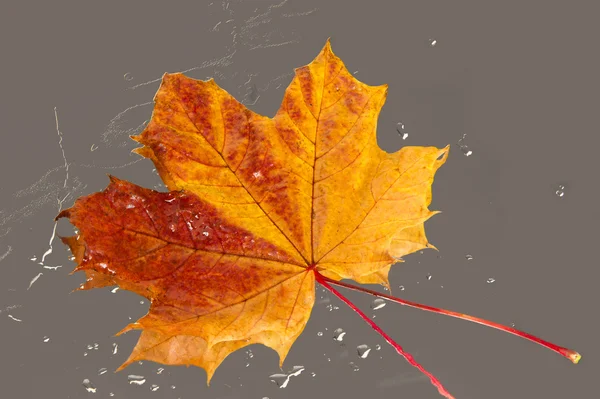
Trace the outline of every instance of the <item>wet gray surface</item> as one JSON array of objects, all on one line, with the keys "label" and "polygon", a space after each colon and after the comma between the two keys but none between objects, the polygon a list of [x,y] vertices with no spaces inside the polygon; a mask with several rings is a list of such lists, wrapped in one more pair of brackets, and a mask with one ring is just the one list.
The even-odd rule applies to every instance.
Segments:
[{"label": "wet gray surface", "polygon": [[[599,6],[590,2],[364,1],[202,1],[186,4],[149,5],[144,2],[3,4],[0,20],[2,63],[0,174],[0,340],[2,397],[13,398],[131,398],[293,398],[366,397],[439,398],[435,389],[356,315],[318,287],[318,300],[307,327],[290,352],[282,371],[301,365],[306,368],[281,390],[268,376],[281,372],[275,352],[259,345],[231,354],[217,371],[208,389],[202,369],[164,366],[148,362],[113,373],[133,348],[139,332],[113,337],[119,329],[147,312],[148,302],[128,292],[105,289],[68,294],[84,280],[82,275],[67,276],[73,265],[54,232],[53,217],[80,196],[101,190],[108,184],[107,172],[149,188],[163,189],[150,161],[129,152],[137,145],[127,137],[140,131],[151,114],[153,97],[163,73],[183,71],[192,78],[211,78],[255,111],[273,116],[296,67],[310,63],[330,36],[333,48],[359,80],[374,85],[389,83],[389,96],[380,116],[378,135],[381,147],[392,152],[404,145],[452,145],[449,159],[436,175],[432,208],[444,211],[427,222],[428,237],[441,250],[412,255],[390,272],[395,295],[509,324],[582,353],[584,359],[577,365],[533,343],[470,323],[389,304],[373,312],[370,297],[350,292],[349,296],[459,398],[594,398],[600,350],[597,340],[598,271],[596,249],[599,191],[596,162],[599,58],[597,48]],[[68,236],[73,228],[62,220],[55,233]],[[372,348],[365,359],[358,356],[356,347],[364,344]],[[129,374],[146,377],[142,386],[128,381]],[[337,327],[346,330],[342,342],[332,338]],[[396,130],[398,122],[405,124],[401,135]]]}]

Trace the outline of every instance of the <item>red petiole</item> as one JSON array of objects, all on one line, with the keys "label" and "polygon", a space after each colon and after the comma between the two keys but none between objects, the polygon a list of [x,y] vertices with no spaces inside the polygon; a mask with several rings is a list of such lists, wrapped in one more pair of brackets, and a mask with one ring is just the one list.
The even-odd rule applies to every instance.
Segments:
[{"label": "red petiole", "polygon": [[577,352],[554,344],[525,332],[497,323],[472,316],[452,311],[425,305],[384,294],[365,288],[356,286],[339,281],[333,280],[322,275],[315,269],[315,277],[317,281],[350,307],[374,329],[412,365],[428,376],[432,383],[438,390],[441,395],[449,399],[454,399],[452,395],[445,389],[437,379],[416,362],[412,356],[404,351],[401,347],[367,316],[351,302],[331,285],[334,285],[358,291],[389,300],[407,306],[440,314],[442,314],[469,321],[501,330],[537,343],[558,353],[572,361],[575,365],[581,359],[581,355]]},{"label": "red petiole", "polygon": [[408,353],[375,323],[349,300],[329,284],[331,280],[327,279],[315,270],[315,276],[317,281],[350,307],[387,341],[401,355],[412,365],[418,369],[427,376],[428,376],[431,382],[438,390],[441,395],[448,399],[455,399],[442,385],[440,381],[425,369],[414,359],[412,355]]}]

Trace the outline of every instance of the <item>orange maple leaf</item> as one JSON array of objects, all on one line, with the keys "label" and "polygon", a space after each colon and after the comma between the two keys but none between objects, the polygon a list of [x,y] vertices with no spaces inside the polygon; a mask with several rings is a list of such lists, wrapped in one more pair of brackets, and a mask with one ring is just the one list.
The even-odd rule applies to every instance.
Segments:
[{"label": "orange maple leaf", "polygon": [[447,159],[449,147],[405,147],[391,155],[377,147],[376,123],[387,94],[387,85],[370,86],[358,81],[331,51],[329,42],[309,65],[298,68],[274,119],[251,112],[213,81],[194,80],[178,73],[164,74],[149,126],[139,135],[131,138],[144,145],[133,151],[152,160],[170,192],[156,192],[113,177],[106,190],[81,198],[56,218],[66,217],[81,231],[79,236],[62,238],[69,245],[78,265],[74,271],[85,271],[88,279],[79,289],[116,285],[151,299],[149,313],[123,330],[142,329],[140,339],[122,368],[135,361],[145,359],[165,364],[187,364],[204,368],[209,382],[220,363],[232,352],[249,344],[262,343],[278,352],[281,366],[292,344],[303,331],[314,305],[316,280],[349,305],[416,367],[427,374],[442,395],[452,397],[431,374],[424,370],[415,360],[331,285],[336,284],[387,298],[407,305],[490,325],[548,346],[577,362],[580,355],[513,329],[465,315],[413,303],[340,282],[345,279],[388,286],[389,268],[403,256],[429,246],[424,230],[424,222],[437,212],[428,210],[434,173]]}]

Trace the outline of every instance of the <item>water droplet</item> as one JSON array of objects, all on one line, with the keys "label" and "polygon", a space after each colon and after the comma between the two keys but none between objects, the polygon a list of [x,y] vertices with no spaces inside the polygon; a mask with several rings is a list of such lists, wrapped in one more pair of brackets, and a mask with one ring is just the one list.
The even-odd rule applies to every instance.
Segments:
[{"label": "water droplet", "polygon": [[91,383],[89,379],[88,380],[87,378],[83,380],[82,384],[86,390],[88,392],[92,393],[96,393],[97,390],[95,386]]},{"label": "water droplet", "polygon": [[84,357],[89,355],[88,354],[87,352],[86,352],[85,351],[83,355]]},{"label": "water droplet", "polygon": [[323,332],[319,331],[318,333],[317,331],[317,336],[320,336],[318,337],[323,336]]},{"label": "water droplet", "polygon": [[403,291],[405,290],[405,287],[402,285],[400,285],[399,288],[402,292]]},{"label": "water droplet", "polygon": [[128,377],[129,384],[142,385],[146,382],[146,380],[144,376],[134,375],[128,375],[127,379]]},{"label": "water droplet", "polygon": [[381,345],[379,344],[378,343],[375,347],[375,348],[377,351],[381,350]]},{"label": "water droplet", "polygon": [[115,393],[111,392],[110,391],[109,396],[113,397],[115,395],[113,394]]},{"label": "water droplet", "polygon": [[429,45],[432,47],[436,46],[437,42],[437,40],[433,38],[430,38],[429,41]]},{"label": "water droplet", "polygon": [[274,374],[269,376],[270,380],[276,384],[280,388],[285,388],[289,382],[289,378],[288,375],[279,373],[278,374]]},{"label": "water droplet", "polygon": [[359,357],[365,359],[363,358],[367,358],[368,355],[371,350],[371,348],[367,345],[363,344],[358,346],[357,347],[357,352]]},{"label": "water droplet", "polygon": [[262,176],[260,171],[257,171],[253,173],[253,177],[257,179],[261,177]]},{"label": "water droplet", "polygon": [[151,384],[150,390],[153,392],[157,391],[159,388],[159,386],[155,384],[153,384],[152,386]]},{"label": "water droplet", "polygon": [[317,375],[316,374],[315,372],[312,372],[311,375],[313,378]]},{"label": "water droplet", "polygon": [[43,341],[45,343],[49,342],[50,340],[51,339],[47,336],[44,336]]},{"label": "water droplet", "polygon": [[564,196],[565,192],[565,186],[563,185],[559,185],[558,188],[555,193],[559,198],[562,198]]},{"label": "water droplet", "polygon": [[405,125],[401,122],[398,122],[396,126],[396,129],[398,133],[402,138],[404,141],[408,136],[408,134],[405,129]]},{"label": "water droplet", "polygon": [[170,388],[172,389],[176,389],[176,386],[175,385],[171,385]]},{"label": "water droplet", "polygon": [[107,368],[100,368],[98,371],[98,375],[102,375],[106,373],[107,372]]},{"label": "water droplet", "polygon": [[509,324],[511,325],[510,326],[513,328],[515,328],[516,324],[513,322]]},{"label": "water droplet", "polygon": [[463,134],[462,138],[458,140],[458,144],[461,150],[465,156],[469,156],[472,155],[472,151],[467,148],[469,147],[465,144],[464,143],[464,139],[466,138],[466,134],[467,133]]},{"label": "water droplet", "polygon": [[124,76],[123,75],[125,81],[130,81],[134,78],[133,77],[131,73],[125,73]]},{"label": "water droplet", "polygon": [[334,332],[333,339],[337,341],[343,341],[343,337],[345,336],[346,332],[341,328],[337,328]]},{"label": "water droplet", "polygon": [[473,260],[473,256],[469,254],[468,254],[464,257],[468,260]]},{"label": "water droplet", "polygon": [[156,374],[160,374],[158,375],[162,374],[163,370],[164,372],[164,368],[160,367],[162,368],[158,368],[156,372]]},{"label": "water droplet", "polygon": [[353,362],[350,362],[349,365],[353,370],[355,372],[359,371],[359,367]]},{"label": "water droplet", "polygon": [[119,289],[118,285],[117,287],[113,288],[111,291],[111,293],[116,293]]},{"label": "water droplet", "polygon": [[34,255],[33,257],[29,259],[32,261],[36,261],[37,259],[36,255],[35,257]]},{"label": "water droplet", "polygon": [[98,147],[96,144],[92,144],[90,148],[91,153],[92,152],[95,151]]},{"label": "water droplet", "polygon": [[280,388],[285,388],[289,383],[291,377],[295,377],[299,375],[304,371],[304,366],[294,366],[291,371],[287,374],[283,374],[279,373],[270,375],[269,379],[276,384]]},{"label": "water droplet", "polygon": [[426,280],[431,280],[432,276],[432,275],[428,273],[426,277],[428,279]]},{"label": "water droplet", "polygon": [[112,344],[113,348],[112,354],[114,355],[117,354],[118,350],[118,344],[114,343]]},{"label": "water droplet", "polygon": [[486,282],[489,284],[494,283],[496,281],[495,278],[489,277],[491,278],[488,278]]},{"label": "water droplet", "polygon": [[382,308],[386,305],[386,301],[380,298],[377,298],[372,302],[371,307],[373,310],[377,310]]}]

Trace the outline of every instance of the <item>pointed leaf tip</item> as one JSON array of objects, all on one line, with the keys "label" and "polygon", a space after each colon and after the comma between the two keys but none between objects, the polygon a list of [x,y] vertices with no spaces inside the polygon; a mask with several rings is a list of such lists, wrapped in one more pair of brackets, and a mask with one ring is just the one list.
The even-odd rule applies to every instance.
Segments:
[{"label": "pointed leaf tip", "polygon": [[70,214],[71,208],[69,208],[62,210],[54,219],[54,221],[58,221],[59,219],[64,217],[69,218],[70,216]]}]

